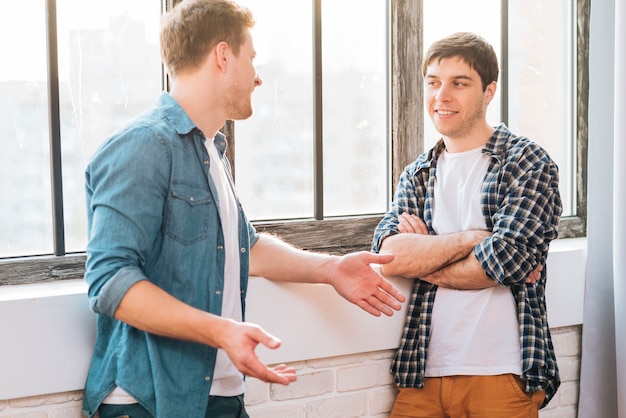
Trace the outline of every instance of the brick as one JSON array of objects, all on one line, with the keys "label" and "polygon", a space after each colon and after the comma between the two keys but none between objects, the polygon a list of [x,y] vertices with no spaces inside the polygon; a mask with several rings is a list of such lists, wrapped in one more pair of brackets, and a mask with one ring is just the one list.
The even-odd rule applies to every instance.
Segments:
[{"label": "brick", "polygon": [[80,404],[72,406],[68,406],[63,408],[56,409],[50,414],[50,418],[76,418],[82,416],[82,408]]},{"label": "brick", "polygon": [[378,362],[349,367],[341,368],[336,371],[337,375],[337,391],[342,392],[351,391],[392,384],[394,379],[389,371],[389,363],[386,359]]},{"label": "brick", "polygon": [[578,381],[580,376],[580,362],[579,358],[567,357],[565,358],[557,359],[561,380],[564,384],[564,382]]},{"label": "brick", "polygon": [[246,390],[244,398],[246,406],[255,405],[263,403],[268,401],[269,399],[270,384],[267,383],[255,378],[246,378]]},{"label": "brick", "polygon": [[12,399],[8,401],[10,407],[15,409],[26,408],[32,408],[41,406],[45,405],[49,403],[50,395],[44,395],[42,396],[37,396],[20,398]]},{"label": "brick", "polygon": [[566,406],[568,407],[563,407],[551,410],[547,410],[543,409],[539,411],[539,418],[577,418],[577,408],[574,406]]},{"label": "brick", "polygon": [[378,360],[389,359],[391,363],[391,359],[395,356],[397,350],[395,349],[391,349],[393,350],[385,350],[376,352],[372,352],[370,358],[373,360]]},{"label": "brick", "polygon": [[564,357],[576,357],[580,356],[581,350],[581,334],[575,330],[573,330],[568,332],[555,334],[552,335],[555,351],[557,358]]},{"label": "brick", "polygon": [[250,417],[251,418],[306,418],[306,414],[304,406],[298,405],[290,405],[286,406],[280,406],[249,410],[247,411]]},{"label": "brick", "polygon": [[333,379],[335,374],[331,371],[319,371],[298,376],[298,380],[286,386],[280,385],[271,385],[270,392],[270,398],[277,401],[294,399],[317,396],[332,392],[334,389]]},{"label": "brick", "polygon": [[573,405],[577,407],[579,395],[579,384],[576,380],[576,382],[566,382],[562,384],[558,391],[559,395],[559,406],[569,406]]},{"label": "brick", "polygon": [[368,406],[369,414],[375,416],[380,414],[381,415],[389,414],[390,413],[394,403],[397,396],[397,390],[395,385],[390,385],[383,389],[374,391],[368,393]]},{"label": "brick", "polygon": [[359,395],[340,396],[314,401],[307,404],[306,410],[307,418],[357,418],[367,416],[367,397],[364,393]]},{"label": "brick", "polygon": [[13,408],[20,409],[18,408],[36,407],[44,405],[61,404],[69,402],[82,400],[83,396],[82,391],[74,391],[70,392],[66,392],[30,397],[21,398],[9,400],[9,405]]},{"label": "brick", "polygon": [[369,354],[356,354],[354,355],[348,355],[332,357],[325,358],[319,359],[307,360],[307,366],[315,369],[334,368],[342,366],[355,364],[357,363],[361,363],[369,359]]}]

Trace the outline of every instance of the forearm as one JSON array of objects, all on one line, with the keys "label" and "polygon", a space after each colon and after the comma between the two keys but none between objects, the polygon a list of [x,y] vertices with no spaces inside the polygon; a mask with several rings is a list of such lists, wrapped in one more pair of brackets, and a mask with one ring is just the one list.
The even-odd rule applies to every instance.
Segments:
[{"label": "forearm", "polygon": [[499,286],[498,283],[487,276],[472,251],[471,253],[462,259],[452,263],[430,274],[420,276],[421,280],[437,285],[441,287],[462,290],[473,290]]},{"label": "forearm", "polygon": [[466,257],[479,242],[490,235],[487,231],[470,230],[451,234],[439,235],[428,235],[412,233],[403,233],[387,237],[382,243],[380,253],[385,254],[391,253],[395,256],[391,262],[382,266],[382,273],[388,276],[398,276],[408,278],[421,277],[430,274]]},{"label": "forearm", "polygon": [[210,345],[221,349],[223,336],[228,335],[228,329],[234,322],[195,308],[175,298],[147,280],[143,280],[134,284],[126,293],[115,312],[114,317],[132,326],[152,334]]},{"label": "forearm", "polygon": [[264,277],[276,281],[308,283],[328,283],[330,269],[339,261],[339,257],[300,250],[269,234],[259,234],[259,238],[251,249],[250,258],[250,275]]}]

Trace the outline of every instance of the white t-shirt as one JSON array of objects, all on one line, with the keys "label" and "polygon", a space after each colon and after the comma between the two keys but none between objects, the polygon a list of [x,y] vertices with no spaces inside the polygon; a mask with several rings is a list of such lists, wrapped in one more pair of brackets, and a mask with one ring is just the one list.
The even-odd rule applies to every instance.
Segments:
[{"label": "white t-shirt", "polygon": [[[242,321],[242,311],[240,295],[240,273],[239,250],[238,221],[238,212],[233,189],[226,173],[224,165],[212,140],[208,140],[205,142],[210,158],[210,174],[215,184],[218,193],[220,218],[225,242],[225,260],[223,302],[221,316],[239,321]],[[211,388],[210,394],[217,396],[236,396],[245,392],[245,385],[242,373],[234,366],[225,352],[219,348],[217,355],[214,378]]]},{"label": "white t-shirt", "polygon": [[[433,310],[431,331],[425,375],[429,377],[460,375],[495,375],[509,373],[521,375],[521,352],[516,305],[509,287],[495,287],[479,290],[458,290],[439,287],[436,294]],[[443,152],[438,159],[434,192],[433,228],[438,235],[472,229],[487,229],[480,202],[482,185],[489,165],[489,157],[483,154],[480,147],[466,152],[454,153]]]}]

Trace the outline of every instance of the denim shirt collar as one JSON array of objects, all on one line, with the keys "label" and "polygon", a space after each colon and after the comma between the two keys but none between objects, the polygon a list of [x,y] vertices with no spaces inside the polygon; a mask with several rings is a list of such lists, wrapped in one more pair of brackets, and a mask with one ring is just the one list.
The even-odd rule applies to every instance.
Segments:
[{"label": "denim shirt collar", "polygon": [[[179,135],[186,135],[195,130],[202,132],[193,121],[189,117],[183,108],[179,104],[170,94],[169,92],[162,92],[157,104],[162,110],[164,116],[171,124]],[[225,135],[218,131],[214,139],[214,143],[221,157],[224,155],[227,147],[227,143]]]}]

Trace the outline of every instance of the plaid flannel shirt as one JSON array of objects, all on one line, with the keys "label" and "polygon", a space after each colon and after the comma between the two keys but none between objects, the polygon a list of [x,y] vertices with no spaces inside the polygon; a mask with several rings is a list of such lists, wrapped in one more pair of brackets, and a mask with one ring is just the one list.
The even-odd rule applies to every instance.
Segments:
[{"label": "plaid flannel shirt", "polygon": [[[493,234],[474,247],[474,253],[488,277],[511,289],[516,302],[521,342],[521,364],[528,391],[546,390],[546,397],[542,407],[548,404],[561,383],[547,319],[545,297],[546,271],[545,264],[550,242],[557,237],[562,206],[558,186],[558,167],[544,149],[526,138],[516,136],[502,123],[483,148],[483,153],[491,157],[481,193],[481,204],[487,227]],[[433,307],[437,286],[415,278],[400,346],[390,368],[399,387],[423,387]],[[378,252],[384,237],[398,233],[398,215],[404,212],[416,215],[423,219],[432,233],[432,217],[436,163],[445,146],[441,140],[430,151],[419,156],[415,162],[406,167],[400,178],[394,199],[389,210],[376,228],[371,250]],[[544,267],[536,284],[525,284],[525,280],[538,263]]]}]

